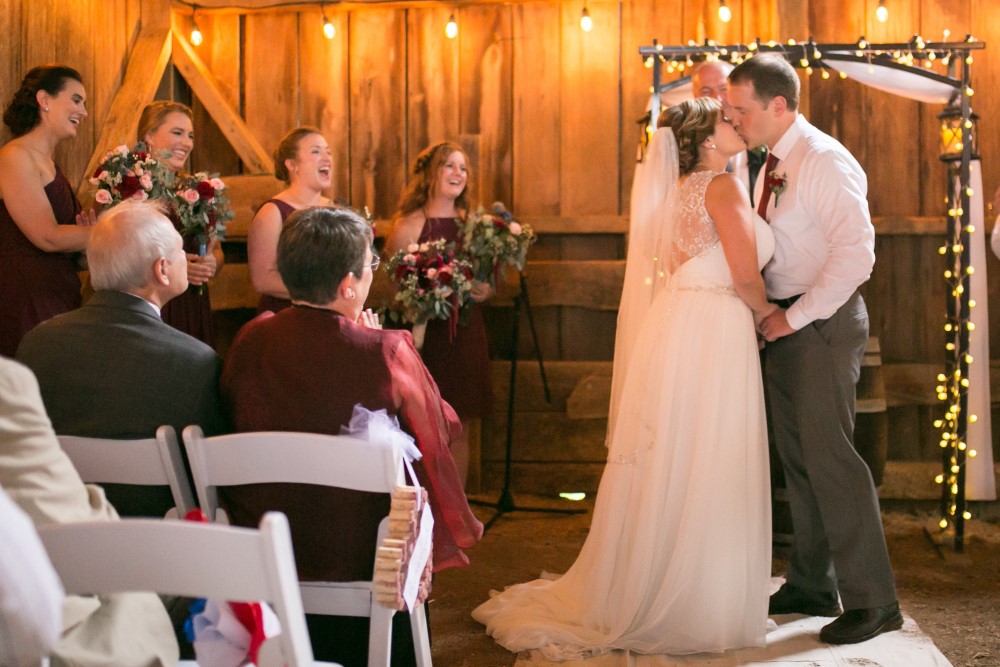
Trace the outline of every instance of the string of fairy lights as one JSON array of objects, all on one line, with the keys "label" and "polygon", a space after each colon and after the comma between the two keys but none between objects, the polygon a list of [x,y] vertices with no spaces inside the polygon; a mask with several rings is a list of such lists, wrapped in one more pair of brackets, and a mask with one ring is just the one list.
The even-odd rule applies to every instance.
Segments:
[{"label": "string of fairy lights", "polygon": [[[198,26],[197,17],[199,6],[193,3],[189,5],[192,10],[192,28],[190,34],[190,40],[193,45],[198,46],[202,44],[204,37]],[[332,40],[336,35],[336,28],[329,18],[326,12],[326,2],[320,2],[322,17],[321,29],[325,37]],[[457,15],[457,7],[453,7],[444,28],[445,35],[449,39],[454,39],[458,36],[459,30]],[[581,30],[591,32],[595,24],[587,6],[587,0],[583,0],[579,23]],[[726,0],[718,0],[718,7],[717,12],[719,20],[724,23],[730,23],[733,18],[733,13]],[[884,23],[889,20],[889,11],[886,4],[888,0],[878,0],[875,14],[878,21]],[[280,2],[274,4],[275,8],[288,6],[289,7],[310,4],[306,2]]]},{"label": "string of fairy lights", "polygon": [[[935,480],[941,487],[941,517],[938,524],[942,532],[954,531],[955,551],[964,551],[964,522],[972,517],[965,499],[966,462],[977,454],[968,444],[968,426],[978,420],[969,410],[969,368],[973,362],[969,340],[975,329],[970,314],[975,302],[970,293],[972,267],[970,238],[975,229],[970,220],[970,202],[974,193],[970,184],[971,161],[977,158],[976,116],[971,111],[971,79],[972,51],[986,46],[970,35],[963,41],[949,42],[950,32],[944,31],[944,41],[933,43],[916,34],[906,43],[870,44],[864,36],[848,44],[818,44],[811,40],[800,43],[790,39],[784,43],[755,41],[746,44],[720,45],[709,39],[702,46],[691,41],[681,46],[665,46],[658,43],[638,49],[646,67],[654,70],[650,93],[668,88],[661,83],[664,74],[682,74],[702,61],[727,61],[737,64],[762,52],[777,52],[811,76],[817,69],[825,80],[833,69],[841,79],[848,75],[834,69],[837,61],[867,64],[870,73],[877,64],[912,73],[949,85],[955,93],[940,118],[941,158],[947,165],[948,188],[945,200],[948,226],[947,241],[938,249],[946,264],[945,371],[937,376],[936,396],[945,404],[944,415],[933,422],[940,433],[942,468]],[[646,138],[659,113],[659,95],[652,95],[651,110],[642,135]],[[877,18],[888,15],[884,0],[879,3]],[[720,0],[720,17],[726,3]]]},{"label": "string of fairy lights", "polygon": [[[305,6],[311,4],[319,4],[322,18],[321,28],[324,36],[330,40],[335,39],[337,31],[335,26],[328,16],[326,9],[327,4],[337,4],[324,2],[317,3],[299,2],[287,2],[283,3],[276,3],[273,8]],[[189,34],[189,40],[195,46],[200,46],[204,40],[204,36],[198,25],[198,11],[206,11],[197,4],[189,4],[191,11],[191,30]],[[458,6],[454,4],[444,27],[444,34],[449,39],[456,39],[459,33],[458,12]],[[587,0],[584,0],[581,11],[579,23],[580,29],[587,33],[594,29],[594,22],[587,6]],[[240,7],[226,7],[231,9]]]}]

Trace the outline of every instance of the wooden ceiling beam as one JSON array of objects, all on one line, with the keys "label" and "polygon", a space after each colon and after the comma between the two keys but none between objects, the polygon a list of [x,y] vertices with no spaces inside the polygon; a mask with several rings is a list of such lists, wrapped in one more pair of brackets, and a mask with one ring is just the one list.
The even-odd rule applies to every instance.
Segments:
[{"label": "wooden ceiling beam", "polygon": [[173,62],[247,168],[253,174],[273,173],[274,169],[272,158],[255,137],[239,113],[229,104],[216,78],[198,56],[179,28],[175,27],[173,31]]},{"label": "wooden ceiling beam", "polygon": [[143,0],[141,4],[143,20],[128,61],[121,85],[115,95],[78,189],[78,196],[83,196],[91,187],[88,180],[100,164],[107,151],[123,143],[131,145],[141,111],[145,105],[152,101],[171,55],[170,27],[168,22],[155,19],[168,13],[169,3],[164,0]]}]

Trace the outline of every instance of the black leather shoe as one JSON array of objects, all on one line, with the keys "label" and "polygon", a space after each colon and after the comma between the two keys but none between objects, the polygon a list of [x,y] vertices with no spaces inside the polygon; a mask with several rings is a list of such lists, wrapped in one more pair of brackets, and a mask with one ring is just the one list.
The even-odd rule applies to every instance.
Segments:
[{"label": "black leather shoe", "polygon": [[769,603],[769,615],[790,614],[794,613],[810,616],[822,616],[831,617],[840,615],[842,610],[836,593],[829,593],[810,591],[785,583],[777,592],[770,596]]},{"label": "black leather shoe", "polygon": [[898,601],[886,606],[874,608],[849,610],[834,621],[823,627],[820,633],[820,640],[829,644],[851,644],[867,641],[882,633],[900,629],[903,625],[903,619],[900,612]]}]

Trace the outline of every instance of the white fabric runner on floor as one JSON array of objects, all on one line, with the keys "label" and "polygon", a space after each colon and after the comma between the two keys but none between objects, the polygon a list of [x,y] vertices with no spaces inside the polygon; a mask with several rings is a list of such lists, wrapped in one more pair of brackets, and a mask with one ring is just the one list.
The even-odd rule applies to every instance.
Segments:
[{"label": "white fabric runner on floor", "polygon": [[[950,663],[929,638],[904,611],[904,625],[901,630],[886,633],[861,644],[834,646],[821,643],[818,637],[820,629],[833,619],[792,615],[773,617],[779,626],[767,634],[767,647],[732,651],[722,655],[705,654],[685,656],[641,655],[617,651],[579,662],[555,663],[546,660],[539,651],[526,652],[519,655],[514,667],[538,667],[556,664],[572,667],[579,665],[589,667],[671,667],[690,666],[713,667],[746,667],[755,666],[780,667],[894,667],[902,665],[909,667],[952,667]],[[772,586],[776,591],[782,580],[777,578],[772,581]]]}]

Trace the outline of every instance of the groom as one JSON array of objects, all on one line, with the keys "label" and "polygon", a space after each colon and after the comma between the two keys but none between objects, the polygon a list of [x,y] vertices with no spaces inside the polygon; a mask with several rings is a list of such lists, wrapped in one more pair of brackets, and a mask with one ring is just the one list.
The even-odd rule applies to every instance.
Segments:
[{"label": "groom", "polygon": [[[770,599],[769,614],[797,613],[839,617],[821,629],[820,639],[831,644],[857,643],[902,626],[875,488],[868,467],[854,449],[855,388],[868,335],[868,315],[857,287],[869,279],[874,260],[874,234],[866,199],[867,179],[859,164],[839,142],[819,131],[798,114],[799,78],[784,58],[766,55],[744,61],[728,76],[732,122],[748,145],[767,144],[771,154],[756,188],[759,213],[770,222],[776,241],[775,255],[763,271],[769,298],[781,307],[758,325],[768,342],[765,374],[777,447],[785,473],[795,534],[786,584]],[[846,611],[841,615],[838,593]]]}]

